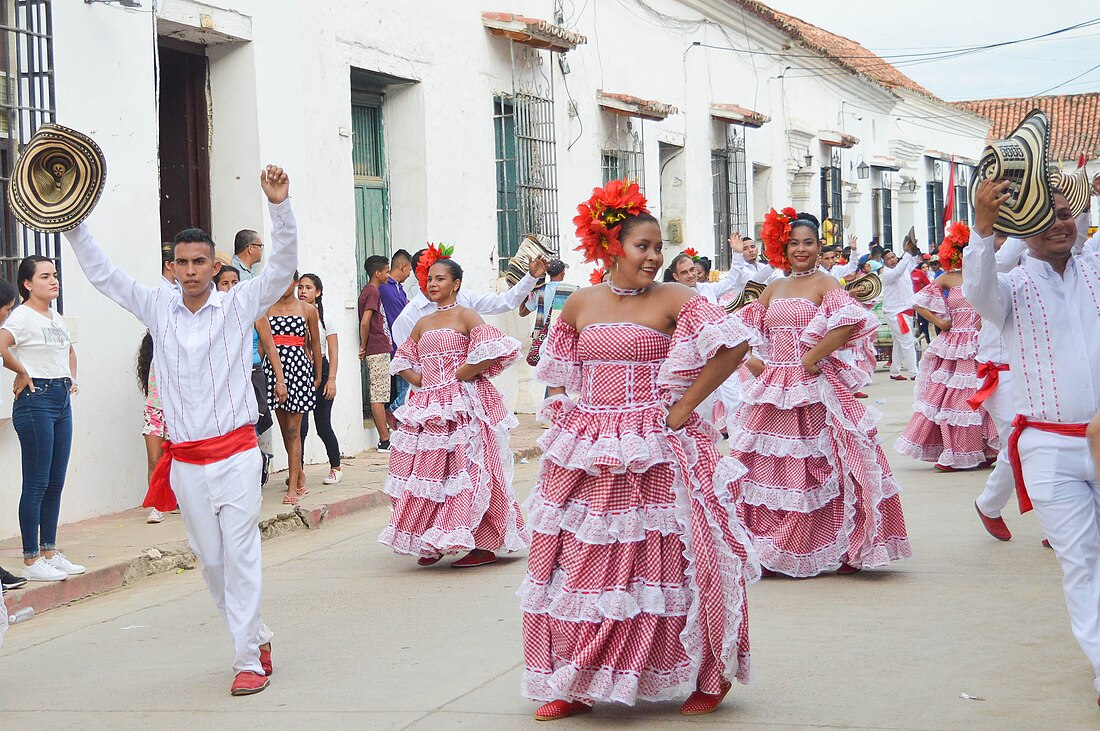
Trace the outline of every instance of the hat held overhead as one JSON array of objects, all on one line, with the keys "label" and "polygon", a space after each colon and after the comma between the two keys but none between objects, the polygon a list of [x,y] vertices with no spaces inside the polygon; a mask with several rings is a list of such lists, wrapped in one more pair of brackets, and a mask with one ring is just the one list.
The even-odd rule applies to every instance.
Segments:
[{"label": "hat held overhead", "polygon": [[1054,222],[1053,195],[1047,161],[1050,136],[1050,124],[1047,116],[1043,111],[1036,109],[1031,111],[1007,139],[994,142],[984,149],[973,178],[972,195],[976,195],[977,185],[984,179],[1009,181],[1010,198],[1001,206],[994,230],[1000,233],[1020,238],[1026,238],[1047,229]]},{"label": "hat held overhead", "polygon": [[16,218],[28,228],[47,233],[63,232],[75,228],[91,214],[104,188],[106,175],[106,162],[101,149],[91,138],[75,130],[56,124],[42,124],[25,146],[15,164],[7,191],[8,203]]}]

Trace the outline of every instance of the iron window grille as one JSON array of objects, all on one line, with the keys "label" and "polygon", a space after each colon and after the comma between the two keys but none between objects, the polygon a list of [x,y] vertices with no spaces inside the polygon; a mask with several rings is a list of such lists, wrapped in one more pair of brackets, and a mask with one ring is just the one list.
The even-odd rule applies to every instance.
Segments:
[{"label": "iron window grille", "polygon": [[714,239],[715,269],[729,271],[731,264],[728,240],[734,230],[751,237],[749,219],[747,193],[748,184],[744,129],[735,125],[727,125],[726,143],[724,147],[712,150],[712,182],[714,217]]},{"label": "iron window grille", "polygon": [[968,166],[961,164],[956,164],[955,191],[954,220],[970,224],[970,212],[969,189],[968,182],[970,171]]},{"label": "iron window grille", "polygon": [[932,177],[926,184],[926,201],[928,236],[930,250],[934,251],[944,237],[943,215],[945,202],[944,197],[945,192],[942,177],[942,167],[940,161],[932,161]]},{"label": "iron window grille", "polygon": [[844,231],[843,222],[843,213],[841,161],[839,152],[833,152],[830,161],[830,165],[821,168],[821,219],[823,227],[826,221],[832,222],[832,239],[829,243],[842,243]]},{"label": "iron window grille", "polygon": [[[0,0],[0,178],[5,190],[12,174],[12,169],[19,152],[42,123],[55,121],[55,104],[51,0]],[[0,276],[14,282],[19,262],[27,255],[36,254],[50,258],[61,275],[60,236],[34,231],[18,224],[7,204],[5,196],[0,208]],[[63,301],[60,295],[55,305],[59,312],[63,312]]]},{"label": "iron window grille", "polygon": [[879,244],[887,248],[891,247],[893,243],[892,212],[892,198],[891,179],[888,173],[882,171],[879,186],[872,191],[872,201],[874,213],[873,225],[873,232],[878,238]]},{"label": "iron window grille", "polygon": [[513,92],[495,94],[493,107],[497,196],[498,267],[501,272],[507,267],[508,259],[516,253],[522,236],[530,233],[539,234],[549,239],[555,252],[559,249],[556,155],[552,64],[546,64],[543,52],[511,42]]},{"label": "iron window grille", "polygon": [[645,194],[644,153],[644,125],[641,119],[637,121],[637,131],[633,119],[607,112],[612,126],[611,133],[604,145],[601,155],[602,178],[604,186],[614,180],[626,180],[637,183],[643,195]]}]

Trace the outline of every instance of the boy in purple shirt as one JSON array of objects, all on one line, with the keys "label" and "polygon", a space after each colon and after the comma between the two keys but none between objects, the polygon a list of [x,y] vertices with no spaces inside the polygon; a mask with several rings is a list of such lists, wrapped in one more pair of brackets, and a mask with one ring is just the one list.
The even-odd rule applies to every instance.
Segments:
[{"label": "boy in purple shirt", "polygon": [[[393,323],[407,304],[407,296],[403,284],[412,273],[412,258],[408,251],[399,248],[391,257],[389,277],[386,282],[379,286],[380,295],[387,322],[392,332]],[[408,383],[395,375],[391,380],[391,394],[393,398],[387,408],[389,415],[403,403],[408,391]],[[396,350],[396,342],[391,347],[391,358]]]},{"label": "boy in purple shirt", "polygon": [[381,256],[370,256],[364,264],[369,280],[358,297],[358,308],[360,323],[360,358],[368,364],[369,400],[372,417],[379,434],[378,451],[388,453],[390,433],[386,415],[386,406],[390,400],[390,378],[389,367],[392,348],[385,308],[382,302],[379,287],[388,281],[390,268],[388,260]]}]

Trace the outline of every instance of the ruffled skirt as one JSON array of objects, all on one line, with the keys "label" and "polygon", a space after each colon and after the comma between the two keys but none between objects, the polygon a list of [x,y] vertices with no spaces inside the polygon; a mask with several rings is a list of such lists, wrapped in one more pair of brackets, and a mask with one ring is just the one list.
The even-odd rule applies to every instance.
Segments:
[{"label": "ruffled skirt", "polygon": [[849,387],[833,373],[812,378],[799,365],[790,367],[772,366],[746,390],[745,403],[738,412],[730,437],[731,456],[742,462],[749,471],[742,481],[740,513],[763,567],[789,576],[810,577],[845,563],[858,568],[875,568],[911,554],[897,485],[882,450],[875,441],[877,414],[856,402]]},{"label": "ruffled skirt", "polygon": [[513,415],[492,419],[489,414],[503,412],[498,391],[485,379],[469,383],[456,382],[437,389],[416,391],[396,413],[402,427],[391,436],[390,471],[383,490],[392,498],[393,508],[390,521],[378,540],[398,553],[426,557],[474,549],[518,551],[527,547],[529,539],[512,487],[514,463],[508,444],[509,431],[519,424]]},{"label": "ruffled skirt", "polygon": [[721,459],[714,445],[714,431],[696,416],[681,431],[668,431],[663,407],[596,413],[574,405],[563,397],[554,397],[544,406],[543,417],[553,416],[553,425],[540,441],[544,452],[537,485],[526,504],[532,536],[528,572],[520,590],[525,652],[524,695],[537,700],[634,701],[671,699],[699,689],[717,694],[727,677],[746,681],[750,670],[745,584],[758,578],[758,565],[736,516],[735,493],[743,468],[735,460]]}]

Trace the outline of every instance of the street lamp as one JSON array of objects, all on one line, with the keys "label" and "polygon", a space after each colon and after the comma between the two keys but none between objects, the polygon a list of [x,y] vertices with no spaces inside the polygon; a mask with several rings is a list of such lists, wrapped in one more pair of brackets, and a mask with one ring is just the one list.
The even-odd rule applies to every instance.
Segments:
[{"label": "street lamp", "polygon": [[865,180],[869,178],[870,174],[870,168],[865,161],[861,161],[861,162],[856,169],[858,178],[861,180]]}]

